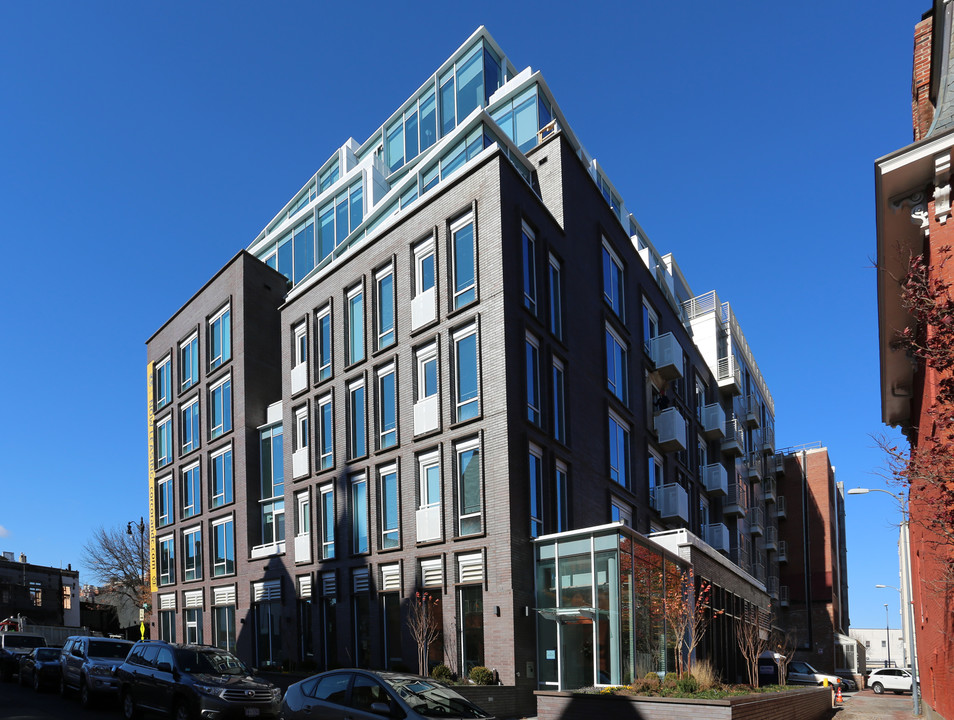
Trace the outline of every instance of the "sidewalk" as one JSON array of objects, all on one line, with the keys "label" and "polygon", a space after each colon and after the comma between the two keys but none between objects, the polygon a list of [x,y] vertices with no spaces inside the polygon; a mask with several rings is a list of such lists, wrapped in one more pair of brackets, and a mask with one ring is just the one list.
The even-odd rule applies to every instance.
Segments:
[{"label": "sidewalk", "polygon": [[896,695],[892,693],[877,695],[870,690],[864,690],[859,692],[844,695],[844,702],[831,716],[833,720],[911,720],[914,716],[912,698],[910,694]]}]

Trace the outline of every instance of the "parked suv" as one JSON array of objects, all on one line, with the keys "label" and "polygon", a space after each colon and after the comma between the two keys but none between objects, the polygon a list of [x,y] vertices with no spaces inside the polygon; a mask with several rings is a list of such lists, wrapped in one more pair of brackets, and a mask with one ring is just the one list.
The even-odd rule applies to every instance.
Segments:
[{"label": "parked suv", "polygon": [[0,679],[7,681],[11,679],[14,673],[18,673],[19,658],[29,653],[35,648],[47,646],[45,638],[41,635],[17,632],[0,632]]},{"label": "parked suv", "polygon": [[179,720],[196,720],[200,718],[278,718],[282,691],[268,681],[254,676],[251,670],[232,654],[216,647],[150,640],[137,642],[117,671],[123,715],[127,720],[133,720],[141,710],[151,710]]},{"label": "parked suv", "polygon": [[119,687],[118,681],[112,672],[113,668],[121,664],[134,644],[127,640],[98,637],[74,636],[67,639],[60,654],[60,692],[64,697],[73,689],[78,690],[83,707],[88,708],[100,697],[115,696]]},{"label": "parked suv", "polygon": [[912,675],[908,670],[897,668],[879,668],[871,671],[868,677],[867,684],[877,694],[881,694],[888,690],[892,691],[896,694],[912,691]]}]

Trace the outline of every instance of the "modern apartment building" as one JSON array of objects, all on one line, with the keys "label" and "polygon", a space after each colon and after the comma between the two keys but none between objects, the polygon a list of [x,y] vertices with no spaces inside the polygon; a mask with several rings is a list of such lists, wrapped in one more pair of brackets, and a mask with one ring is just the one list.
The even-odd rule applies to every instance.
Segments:
[{"label": "modern apartment building", "polygon": [[256,665],[359,666],[419,669],[406,618],[420,591],[436,599],[441,636],[429,654],[429,665],[443,661],[460,673],[485,664],[528,703],[535,688],[617,683],[672,664],[673,642],[666,634],[659,603],[688,564],[714,585],[720,615],[704,651],[732,681],[743,672],[734,644],[734,624],[752,607],[765,613],[778,592],[777,552],[765,542],[776,518],[767,482],[774,471],[774,404],[734,313],[714,292],[696,296],[671,255],[661,256],[573,132],[539,71],[517,71],[485,29],[480,28],[363,144],[350,138],[287,203],[258,236],[148,341],[157,635],[225,644]]}]

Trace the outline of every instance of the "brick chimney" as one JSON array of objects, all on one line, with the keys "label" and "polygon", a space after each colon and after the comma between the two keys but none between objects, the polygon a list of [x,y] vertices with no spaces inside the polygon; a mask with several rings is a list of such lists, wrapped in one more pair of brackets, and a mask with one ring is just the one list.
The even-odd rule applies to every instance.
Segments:
[{"label": "brick chimney", "polygon": [[912,105],[914,141],[917,142],[925,137],[932,123],[935,109],[930,97],[933,14],[929,11],[915,27],[912,90]]}]

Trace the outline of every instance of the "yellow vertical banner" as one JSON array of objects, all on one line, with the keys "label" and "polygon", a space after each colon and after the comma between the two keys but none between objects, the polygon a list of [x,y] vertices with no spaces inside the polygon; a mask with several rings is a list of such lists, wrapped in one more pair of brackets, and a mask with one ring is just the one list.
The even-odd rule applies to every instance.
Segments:
[{"label": "yellow vertical banner", "polygon": [[158,590],[157,577],[154,517],[155,519],[155,469],[156,463],[154,399],[154,363],[150,361],[147,365],[147,400],[148,470],[148,485],[149,511],[147,525],[149,529],[149,552],[150,584],[151,592],[154,593]]}]

